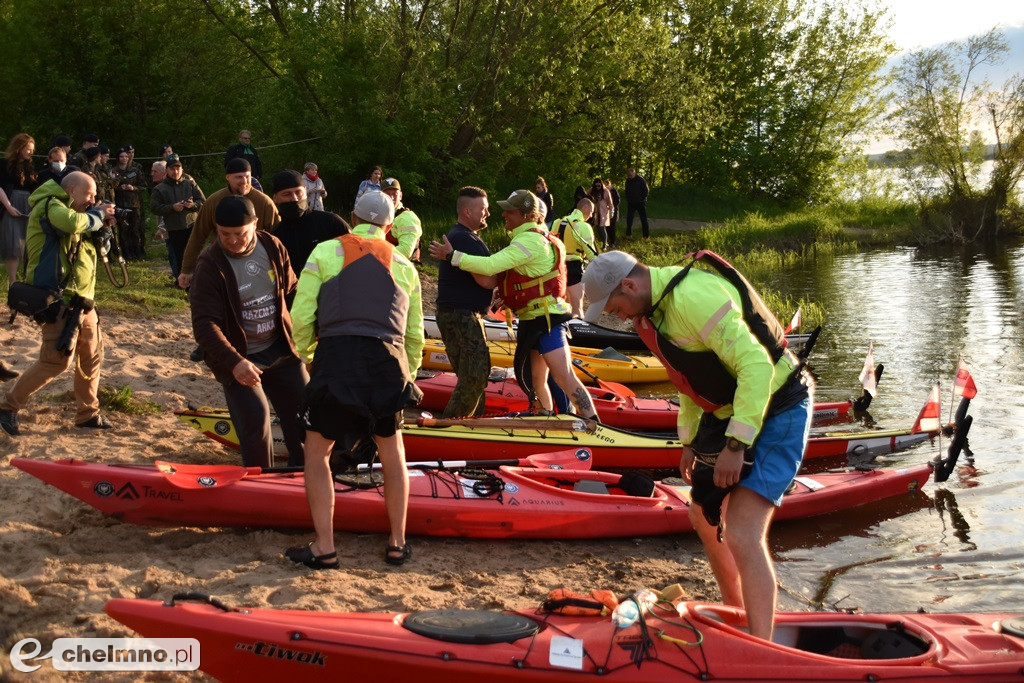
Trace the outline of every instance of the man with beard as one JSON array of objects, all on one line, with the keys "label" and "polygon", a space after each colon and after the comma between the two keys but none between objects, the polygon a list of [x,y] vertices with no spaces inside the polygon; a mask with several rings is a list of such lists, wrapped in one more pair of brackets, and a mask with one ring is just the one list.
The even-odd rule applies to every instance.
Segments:
[{"label": "man with beard", "polygon": [[300,174],[293,170],[283,170],[274,175],[272,189],[274,202],[277,207],[281,219],[271,232],[283,243],[289,254],[293,271],[299,276],[316,244],[350,232],[350,226],[339,216],[333,213],[309,209],[306,189]]},{"label": "man with beard", "polygon": [[252,187],[251,167],[245,159],[238,158],[228,161],[225,177],[229,186],[210,195],[197,216],[183,256],[178,280],[179,288],[188,289],[197,260],[215,226],[216,207],[222,199],[231,196],[245,197],[252,202],[258,219],[258,230],[269,230],[279,222],[280,216],[274,203],[268,196]]}]

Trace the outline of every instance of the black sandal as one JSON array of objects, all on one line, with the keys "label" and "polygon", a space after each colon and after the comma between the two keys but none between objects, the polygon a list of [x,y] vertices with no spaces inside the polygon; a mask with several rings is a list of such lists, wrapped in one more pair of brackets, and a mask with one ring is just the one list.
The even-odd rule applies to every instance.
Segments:
[{"label": "black sandal", "polygon": [[[403,565],[405,561],[411,557],[412,551],[411,545],[407,542],[404,546],[397,546],[387,545],[384,560],[389,564],[398,566]],[[395,556],[390,553],[401,553],[401,555]]]},{"label": "black sandal", "polygon": [[[312,550],[313,540],[306,546],[288,548],[284,554],[286,558],[296,563],[302,564],[309,568],[318,570],[338,568],[340,563],[337,559],[337,551],[321,555],[315,555]],[[327,562],[332,559],[334,562]]]}]

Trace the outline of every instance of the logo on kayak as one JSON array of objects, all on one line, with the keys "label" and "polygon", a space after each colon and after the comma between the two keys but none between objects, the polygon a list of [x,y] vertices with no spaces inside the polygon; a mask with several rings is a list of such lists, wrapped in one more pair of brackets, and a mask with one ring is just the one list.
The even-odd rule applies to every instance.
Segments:
[{"label": "logo on kayak", "polygon": [[581,462],[586,462],[591,460],[592,455],[590,450],[585,448],[581,448],[576,450],[575,455],[576,459]]},{"label": "logo on kayak", "polygon": [[139,498],[139,494],[132,484],[128,482],[117,491],[117,497],[127,500],[134,500]]},{"label": "logo on kayak", "polygon": [[226,435],[230,431],[231,427],[226,421],[220,420],[215,423],[214,428],[215,433],[222,436]]},{"label": "logo on kayak", "polygon": [[326,666],[326,658],[320,651],[307,652],[280,647],[276,644],[257,641],[253,643],[236,642],[235,650],[251,653],[263,657],[318,666]]},{"label": "logo on kayak", "polygon": [[96,483],[94,486],[94,493],[99,496],[105,498],[111,496],[115,490],[113,485],[110,482],[102,481]]},{"label": "logo on kayak", "polygon": [[215,478],[209,475],[205,475],[197,478],[197,482],[200,486],[207,487],[211,487],[215,486],[217,482]]},{"label": "logo on kayak", "polygon": [[504,487],[504,491],[505,491],[511,494],[518,493],[519,489],[518,485],[511,482],[505,482]]}]

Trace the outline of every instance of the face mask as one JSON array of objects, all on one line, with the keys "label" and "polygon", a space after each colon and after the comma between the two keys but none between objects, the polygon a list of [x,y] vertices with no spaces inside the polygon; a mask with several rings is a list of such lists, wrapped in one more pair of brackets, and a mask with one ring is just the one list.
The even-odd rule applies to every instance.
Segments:
[{"label": "face mask", "polygon": [[277,205],[278,210],[282,218],[283,222],[295,222],[305,213],[308,207],[308,202],[304,200],[300,202],[285,202]]},{"label": "face mask", "polygon": [[55,172],[59,173],[63,171],[66,166],[66,163],[62,161],[55,161],[51,162],[51,166]]}]

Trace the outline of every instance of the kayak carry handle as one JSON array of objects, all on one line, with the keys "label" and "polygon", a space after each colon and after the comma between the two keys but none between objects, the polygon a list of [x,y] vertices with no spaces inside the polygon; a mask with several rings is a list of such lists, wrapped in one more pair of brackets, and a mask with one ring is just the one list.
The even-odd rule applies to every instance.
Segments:
[{"label": "kayak carry handle", "polygon": [[205,594],[196,592],[176,593],[168,600],[162,604],[167,607],[173,607],[179,601],[198,602],[208,604],[216,608],[226,612],[235,612],[237,610],[226,605],[212,596]]}]

